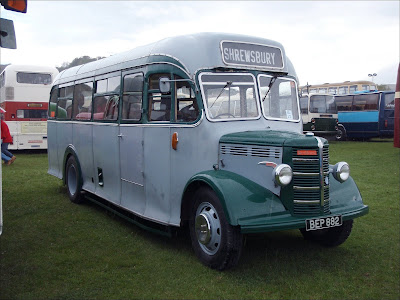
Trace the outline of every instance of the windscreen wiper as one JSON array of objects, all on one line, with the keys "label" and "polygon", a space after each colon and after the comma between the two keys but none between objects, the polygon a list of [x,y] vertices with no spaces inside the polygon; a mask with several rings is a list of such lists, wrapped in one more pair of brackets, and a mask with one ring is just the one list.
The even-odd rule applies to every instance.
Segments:
[{"label": "windscreen wiper", "polygon": [[233,82],[231,81],[227,81],[226,85],[222,88],[219,94],[216,98],[213,103],[209,108],[210,109],[211,109],[221,95],[223,93],[224,89],[232,85]]},{"label": "windscreen wiper", "polygon": [[264,102],[272,86],[275,82],[277,78],[277,76],[273,76],[275,77],[272,77],[270,82],[268,86],[268,89],[265,95],[262,100],[262,102]]}]

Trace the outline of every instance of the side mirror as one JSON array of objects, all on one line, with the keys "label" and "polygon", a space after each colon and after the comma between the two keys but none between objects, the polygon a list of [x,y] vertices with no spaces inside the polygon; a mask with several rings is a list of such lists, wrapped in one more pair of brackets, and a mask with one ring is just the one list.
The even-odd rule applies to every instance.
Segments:
[{"label": "side mirror", "polygon": [[11,20],[0,18],[0,47],[5,48],[11,49],[15,49],[17,48],[16,44],[16,40],[13,21]]},{"label": "side mirror", "polygon": [[170,83],[170,79],[167,77],[160,77],[159,82],[159,89],[162,94],[166,94],[170,93],[170,88],[171,90]]}]

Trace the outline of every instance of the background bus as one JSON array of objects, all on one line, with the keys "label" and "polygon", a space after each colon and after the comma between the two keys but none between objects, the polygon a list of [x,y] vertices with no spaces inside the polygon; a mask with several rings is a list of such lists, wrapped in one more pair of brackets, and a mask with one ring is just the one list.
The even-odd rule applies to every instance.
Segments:
[{"label": "background bus", "polygon": [[317,135],[324,136],[331,136],[336,135],[337,131],[338,117],[337,110],[335,102],[333,95],[306,94],[305,96],[304,93],[300,99],[300,105],[303,123],[303,132],[312,132]]},{"label": "background bus", "polygon": [[330,94],[339,95],[352,94],[356,92],[366,92],[377,91],[377,87],[375,83],[371,81],[347,81],[340,83],[328,83],[317,85],[312,85],[300,86],[300,90],[302,94],[314,93],[325,94]]},{"label": "background bus", "polygon": [[394,92],[377,92],[373,93],[368,93],[351,95],[335,96],[335,100],[338,111],[338,122],[339,120],[337,140],[342,140],[348,138],[361,138],[384,137],[393,137],[394,127]]},{"label": "background bus", "polygon": [[0,75],[0,98],[1,105],[6,111],[5,116],[5,120],[8,125],[14,141],[9,147],[9,149],[19,150],[20,149],[47,149],[47,121],[48,99],[52,82],[58,73],[57,69],[53,67],[20,65],[7,65]]}]

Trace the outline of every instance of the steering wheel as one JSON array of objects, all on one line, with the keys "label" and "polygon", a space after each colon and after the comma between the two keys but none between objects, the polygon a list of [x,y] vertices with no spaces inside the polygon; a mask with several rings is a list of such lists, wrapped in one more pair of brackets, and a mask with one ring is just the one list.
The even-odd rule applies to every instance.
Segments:
[{"label": "steering wheel", "polygon": [[223,113],[216,115],[215,118],[220,118],[222,116],[229,116],[235,118],[235,116],[233,114],[229,113]]}]

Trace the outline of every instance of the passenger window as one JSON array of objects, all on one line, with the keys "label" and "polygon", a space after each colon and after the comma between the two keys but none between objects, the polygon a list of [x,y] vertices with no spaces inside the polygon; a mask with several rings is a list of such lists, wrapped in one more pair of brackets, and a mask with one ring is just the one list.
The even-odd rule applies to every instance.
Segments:
[{"label": "passenger window", "polygon": [[51,92],[49,107],[48,109],[49,111],[48,113],[49,119],[54,119],[56,116],[56,111],[58,96],[58,88],[55,87]]},{"label": "passenger window", "polygon": [[96,96],[93,103],[93,120],[113,120],[113,121],[118,119],[118,110],[119,96],[115,95],[111,96]]},{"label": "passenger window", "polygon": [[[185,122],[183,123],[193,122],[197,120],[199,113],[199,109],[196,100],[194,92],[189,83],[184,81],[177,81],[176,84],[176,117],[175,115],[176,122]],[[177,79],[181,79],[179,76]]]},{"label": "passenger window", "polygon": [[143,74],[132,74],[124,77],[124,90],[122,102],[122,120],[131,120],[138,121],[141,119],[142,107],[143,83]]},{"label": "passenger window", "polygon": [[153,93],[149,94],[149,120],[152,121],[170,121],[171,107],[171,98],[172,97],[163,95],[160,93]]},{"label": "passenger window", "polygon": [[106,79],[98,80],[96,83],[96,93],[105,93],[118,92],[119,94],[120,87],[120,83],[121,77],[119,76],[114,76],[116,77],[111,77]]},{"label": "passenger window", "polygon": [[107,102],[104,114],[104,119],[107,120],[117,120],[118,118],[118,112],[119,96],[113,95],[115,96],[106,96],[107,100]]},{"label": "passenger window", "polygon": [[160,93],[159,88],[159,77],[166,77],[170,78],[169,74],[154,74],[149,77],[149,82],[148,105],[148,117],[149,121],[170,121],[171,117],[171,94],[165,95]]},{"label": "passenger window", "polygon": [[73,119],[78,120],[90,120],[91,118],[92,93],[93,88],[93,84],[92,82],[88,82],[88,83],[77,84],[75,87],[74,95],[73,112]]},{"label": "passenger window", "polygon": [[60,88],[58,101],[57,104],[57,119],[59,119],[70,120],[72,115],[72,105],[74,86],[67,86],[69,87],[64,87]]}]

